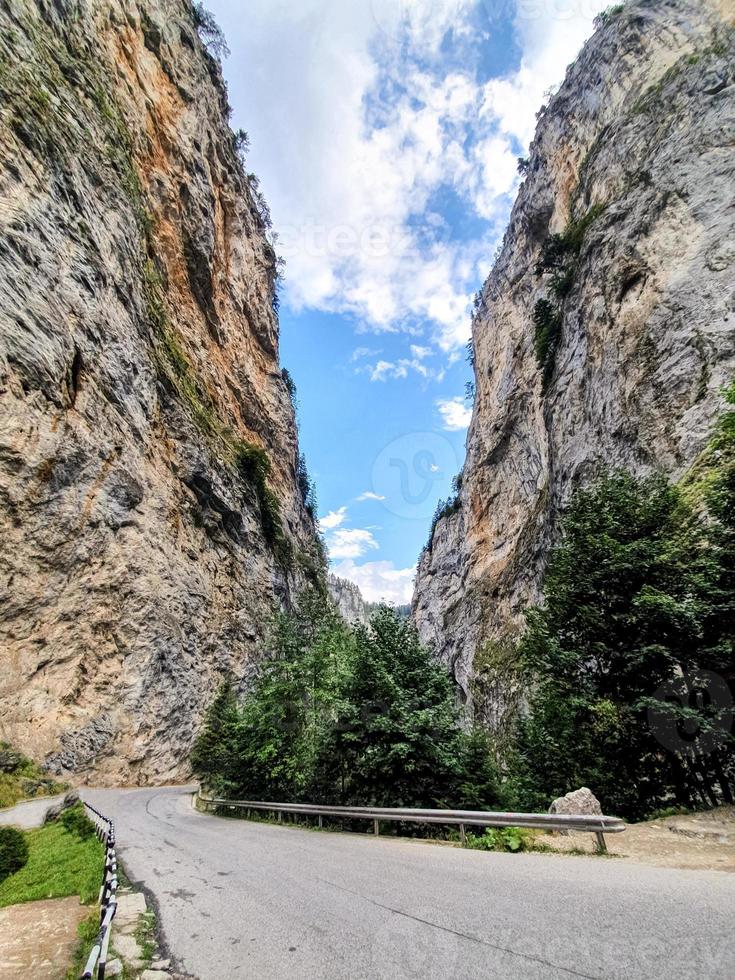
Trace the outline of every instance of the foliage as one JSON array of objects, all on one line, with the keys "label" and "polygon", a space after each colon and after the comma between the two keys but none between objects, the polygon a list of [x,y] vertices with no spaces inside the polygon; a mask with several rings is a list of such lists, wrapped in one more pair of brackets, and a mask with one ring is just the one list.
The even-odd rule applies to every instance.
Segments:
[{"label": "foliage", "polygon": [[549,300],[541,299],[535,305],[533,317],[535,331],[534,340],[535,351],[538,365],[542,372],[544,389],[548,386],[553,373],[555,354],[560,338],[562,325],[562,314]]},{"label": "foliage", "polygon": [[469,363],[473,370],[475,369],[475,354],[474,343],[472,339],[467,342],[466,347],[466,359],[468,363]]},{"label": "foliage", "polygon": [[97,899],[104,861],[103,846],[94,835],[84,840],[66,830],[58,820],[37,830],[33,830],[24,834],[29,847],[29,858],[27,864],[11,877],[0,884],[0,908],[14,904],[42,899],[79,895],[84,903],[91,903]]},{"label": "foliage", "polygon": [[594,19],[594,25],[596,29],[598,29],[606,25],[618,16],[624,11],[625,7],[624,3],[619,3],[609,7],[605,10],[601,11]]},{"label": "foliage", "polygon": [[503,828],[486,828],[483,835],[467,834],[465,847],[472,849],[490,851],[504,851],[514,853],[536,849],[534,834],[523,828],[511,827]]},{"label": "foliage", "polygon": [[204,786],[243,798],[319,802],[337,804],[404,806],[489,806],[497,802],[498,779],[484,735],[460,731],[450,678],[421,645],[410,622],[383,606],[373,615],[370,628],[347,626],[324,594],[315,591],[304,596],[300,608],[291,616],[281,615],[274,626],[273,651],[243,703],[238,704],[231,686],[224,684],[208,712],[191,761]]},{"label": "foliage", "polygon": [[243,168],[244,168],[247,154],[250,149],[250,140],[249,135],[244,129],[240,128],[232,133],[233,147],[234,151]]},{"label": "foliage", "polygon": [[87,816],[83,805],[79,803],[62,811],[59,819],[63,826],[69,833],[74,834],[82,840],[86,840],[95,834],[95,828],[93,823]]},{"label": "foliage", "polygon": [[517,170],[518,174],[523,176],[527,175],[530,169],[530,158],[518,157],[517,160]]},{"label": "foliage", "polygon": [[55,781],[44,769],[15,749],[8,742],[0,741],[0,809],[11,806],[23,799],[52,795],[66,789],[66,785]]},{"label": "foliage", "polygon": [[446,499],[439,499],[437,503],[430,528],[429,539],[428,537],[427,548],[431,551],[434,533],[440,520],[447,518],[458,512],[461,508],[461,493],[463,478],[463,471],[453,477],[452,486],[453,494]]},{"label": "foliage", "polygon": [[230,52],[223,32],[217,23],[213,14],[207,10],[202,2],[195,2],[193,6],[195,26],[202,42],[210,54],[216,59],[220,61],[229,56]]},{"label": "foliage", "polygon": [[[545,606],[530,612],[520,654],[531,687],[528,716],[521,722],[510,775],[519,804],[526,809],[546,808],[550,799],[582,785],[591,786],[607,811],[638,819],[663,805],[730,802],[735,778],[732,735],[723,729],[727,708],[695,696],[677,702],[670,689],[678,677],[708,670],[733,680],[732,505],[728,503],[719,515],[715,503],[729,498],[728,475],[733,473],[732,456],[723,466],[712,508],[718,519],[715,524],[662,477],[638,479],[623,471],[604,475],[589,489],[577,490],[563,524],[563,540],[552,556],[544,583]],[[712,734],[714,748],[705,754],[690,750],[686,732]]]},{"label": "foliage", "polygon": [[465,383],[465,400],[471,403],[474,403],[476,393],[476,389],[475,382],[469,381]]},{"label": "foliage", "polygon": [[297,462],[296,477],[297,486],[301,495],[302,501],[311,518],[315,521],[318,509],[316,493],[316,486],[309,476],[306,459],[303,453],[299,455]]},{"label": "foliage", "polygon": [[261,524],[266,541],[273,547],[275,553],[283,563],[290,562],[290,547],[284,533],[278,498],[268,485],[268,481],[271,471],[271,464],[265,449],[242,440],[236,440],[233,444],[233,453],[235,465],[242,479],[254,488],[260,511]]},{"label": "foliage", "polygon": [[292,403],[296,403],[297,393],[297,388],[294,380],[287,368],[283,367],[281,371],[281,376]]},{"label": "foliage", "polygon": [[29,848],[23,833],[15,827],[9,826],[0,826],[0,882],[19,871],[27,863],[29,855]]}]

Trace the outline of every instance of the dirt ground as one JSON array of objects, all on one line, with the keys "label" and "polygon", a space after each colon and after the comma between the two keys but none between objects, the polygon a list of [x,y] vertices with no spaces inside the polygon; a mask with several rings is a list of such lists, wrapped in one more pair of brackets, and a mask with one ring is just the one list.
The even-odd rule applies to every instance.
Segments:
[{"label": "dirt ground", "polygon": [[78,925],[90,912],[89,907],[81,905],[78,896],[68,898],[38,901],[6,907],[0,910],[0,980],[17,980],[21,977],[32,977],[36,980],[59,980],[64,977],[76,950]]},{"label": "dirt ground", "polygon": [[[708,812],[664,818],[637,824],[629,824],[625,832],[605,835],[609,853],[615,857],[654,866],[696,870],[719,870],[735,873],[735,806],[717,808]],[[556,834],[543,836],[543,843],[555,851],[567,852],[577,849],[587,853],[594,850],[594,834],[577,833],[566,836]]]}]

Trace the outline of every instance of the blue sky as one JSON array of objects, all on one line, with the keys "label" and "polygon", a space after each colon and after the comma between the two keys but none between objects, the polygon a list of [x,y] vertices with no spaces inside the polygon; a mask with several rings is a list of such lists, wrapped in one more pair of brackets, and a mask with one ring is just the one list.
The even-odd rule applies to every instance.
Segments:
[{"label": "blue sky", "polygon": [[450,495],[452,477],[461,469],[470,408],[463,395],[471,373],[465,357],[472,298],[489,272],[517,189],[516,157],[525,154],[533,133],[536,113],[550,88],[557,86],[608,0],[247,0],[207,0],[226,36],[232,54],[224,63],[235,127],[247,130],[252,144],[247,166],[258,175],[272,212],[278,252],[287,260],[281,307],[281,358],[298,387],[301,444],[317,486],[321,523],[335,572],[356,582],[370,600],[409,601],[414,570],[438,499]]}]

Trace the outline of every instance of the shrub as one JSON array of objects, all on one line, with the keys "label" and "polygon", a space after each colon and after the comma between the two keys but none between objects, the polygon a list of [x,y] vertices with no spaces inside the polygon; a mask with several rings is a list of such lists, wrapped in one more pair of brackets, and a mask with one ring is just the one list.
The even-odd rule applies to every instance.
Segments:
[{"label": "shrub", "polygon": [[290,560],[290,549],[284,535],[278,499],[268,485],[268,480],[271,470],[271,464],[265,449],[240,439],[234,445],[234,459],[236,467],[242,479],[253,487],[259,505],[262,527],[265,539],[274,549],[275,554],[284,565]]},{"label": "shrub", "polygon": [[0,883],[24,867],[28,860],[29,850],[24,834],[14,827],[0,827]]},{"label": "shrub", "polygon": [[468,834],[466,840],[466,848],[491,851],[504,851],[514,853],[534,849],[534,837],[532,833],[522,828],[514,827],[504,828],[486,828],[484,834],[480,835]]},{"label": "shrub", "polygon": [[547,387],[553,372],[555,354],[560,336],[562,324],[562,314],[549,300],[541,299],[535,305],[533,317],[535,329],[534,344],[538,366],[543,371],[543,387]]},{"label": "shrub", "polygon": [[87,816],[82,804],[81,803],[63,811],[59,818],[60,822],[67,831],[77,836],[83,841],[94,835],[95,831],[94,825]]}]

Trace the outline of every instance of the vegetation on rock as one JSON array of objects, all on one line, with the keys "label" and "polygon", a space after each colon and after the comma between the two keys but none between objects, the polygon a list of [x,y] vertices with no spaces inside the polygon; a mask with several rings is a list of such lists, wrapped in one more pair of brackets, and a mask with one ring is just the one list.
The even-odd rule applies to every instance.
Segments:
[{"label": "vegetation on rock", "polygon": [[34,762],[5,742],[0,742],[0,808],[10,807],[22,799],[52,795],[65,789],[65,785],[56,781],[44,770]]}]

